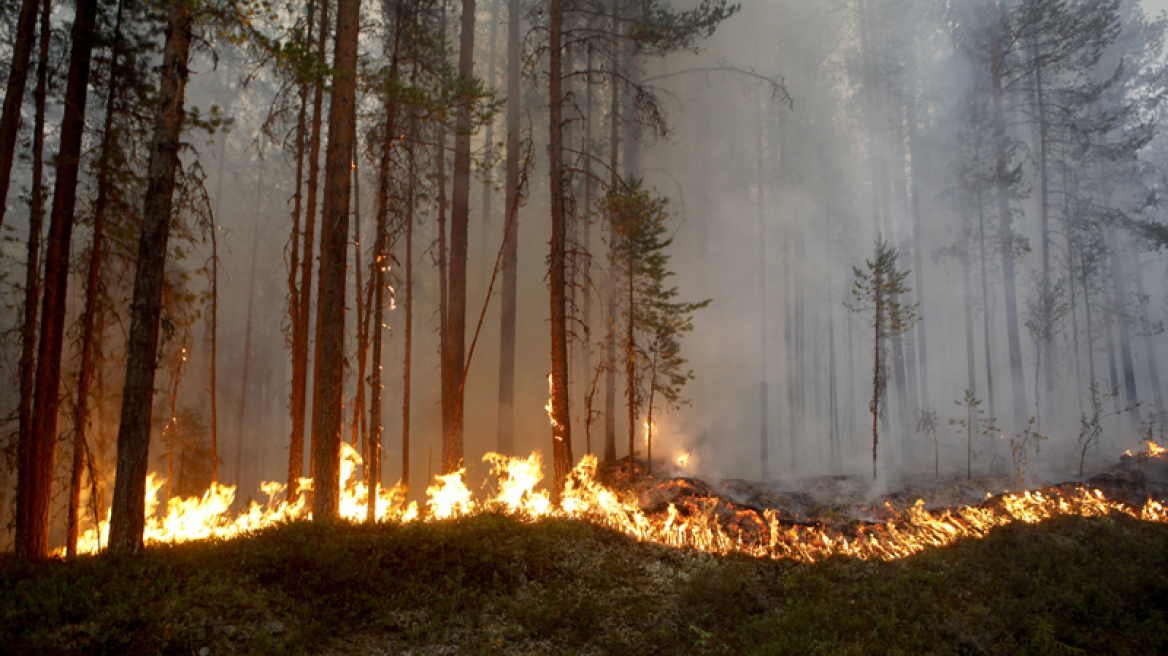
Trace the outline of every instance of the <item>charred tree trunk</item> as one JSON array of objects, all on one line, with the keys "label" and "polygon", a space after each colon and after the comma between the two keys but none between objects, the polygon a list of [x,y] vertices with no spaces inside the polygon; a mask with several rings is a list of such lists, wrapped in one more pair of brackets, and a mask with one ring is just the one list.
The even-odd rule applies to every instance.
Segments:
[{"label": "charred tree trunk", "polygon": [[22,557],[35,560],[45,558],[48,552],[48,524],[59,399],[59,385],[64,333],[72,229],[82,147],[91,56],[95,33],[96,0],[78,0],[73,28],[69,71],[56,165],[56,177],[46,252],[40,339],[38,346],[31,436],[27,471],[21,471],[16,524],[16,550]]},{"label": "charred tree trunk", "polygon": [[148,184],[144,204],[144,224],[138,251],[122,411],[118,436],[118,465],[110,528],[110,549],[115,554],[135,554],[141,551],[145,518],[145,490],[154,376],[170,220],[183,119],[184,92],[187,80],[191,25],[190,5],[182,0],[175,0],[169,5],[168,25],[154,138],[151,147]]},{"label": "charred tree trunk", "polygon": [[508,44],[506,130],[506,168],[504,246],[501,298],[501,321],[497,448],[501,454],[512,454],[514,450],[514,394],[517,292],[518,211],[521,194],[519,141],[520,119],[520,0],[508,0]]},{"label": "charred tree trunk", "polygon": [[329,140],[326,155],[326,185],[322,216],[321,261],[317,338],[320,353],[313,409],[313,442],[317,465],[314,484],[313,515],[316,520],[334,520],[338,515],[344,352],[343,332],[346,265],[346,241],[351,192],[350,159],[356,135],[355,91],[360,0],[339,0],[333,72],[333,87],[329,118]]}]

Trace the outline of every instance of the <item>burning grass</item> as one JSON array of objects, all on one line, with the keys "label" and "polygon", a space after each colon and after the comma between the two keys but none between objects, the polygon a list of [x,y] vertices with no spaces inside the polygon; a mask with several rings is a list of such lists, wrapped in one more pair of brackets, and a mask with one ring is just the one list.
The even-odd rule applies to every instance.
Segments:
[{"label": "burning grass", "polygon": [[834,557],[815,563],[716,555],[637,541],[616,531],[582,521],[555,519],[532,521],[498,513],[485,513],[444,522],[366,525],[288,521],[233,540],[150,546],[140,559],[89,557],[29,566],[10,561],[0,565],[0,644],[10,654],[77,654],[230,653],[429,654],[630,653],[787,654],[826,653],[1164,653],[1168,639],[1168,526],[1115,513],[1093,518],[1062,516],[1036,524],[1016,523],[994,529],[983,539],[966,539],[895,561]]}]

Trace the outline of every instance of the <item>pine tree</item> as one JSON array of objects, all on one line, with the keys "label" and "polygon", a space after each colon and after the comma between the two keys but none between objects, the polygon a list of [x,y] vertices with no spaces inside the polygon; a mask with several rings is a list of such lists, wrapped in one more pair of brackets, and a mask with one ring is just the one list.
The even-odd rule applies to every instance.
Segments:
[{"label": "pine tree", "polygon": [[910,291],[905,282],[910,272],[897,270],[898,251],[881,239],[876,240],[874,259],[866,261],[866,269],[853,267],[854,282],[853,301],[845,305],[854,312],[869,317],[869,324],[873,330],[874,340],[872,378],[872,397],[869,403],[869,409],[872,415],[872,436],[873,478],[877,477],[877,457],[879,437],[879,421],[886,405],[888,366],[887,340],[903,335],[913,328],[918,319],[915,304],[905,305],[898,301],[897,297]]}]

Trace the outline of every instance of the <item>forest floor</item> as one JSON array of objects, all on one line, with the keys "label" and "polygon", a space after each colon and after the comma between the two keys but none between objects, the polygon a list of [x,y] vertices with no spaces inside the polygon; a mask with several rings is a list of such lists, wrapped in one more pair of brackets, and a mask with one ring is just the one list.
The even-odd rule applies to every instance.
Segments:
[{"label": "forest floor", "polygon": [[138,558],[85,557],[30,566],[0,556],[0,653],[11,654],[715,654],[1030,653],[1147,654],[1168,652],[1168,526],[1117,515],[1098,518],[1064,516],[1038,524],[1016,523],[995,529],[985,539],[969,539],[890,563],[835,557],[815,564],[715,555],[638,542],[614,531],[576,520],[525,521],[504,515],[486,514],[452,521],[373,526],[292,521],[237,540],[150,547]]}]

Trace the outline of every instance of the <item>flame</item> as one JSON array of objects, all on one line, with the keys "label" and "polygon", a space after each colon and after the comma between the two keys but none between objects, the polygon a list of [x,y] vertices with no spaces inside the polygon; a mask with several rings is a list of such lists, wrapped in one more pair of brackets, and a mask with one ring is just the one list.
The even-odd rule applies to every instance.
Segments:
[{"label": "flame", "polygon": [[1147,455],[1151,457],[1157,457],[1166,452],[1168,449],[1161,447],[1154,441],[1150,439],[1146,441],[1147,449]]},{"label": "flame", "polygon": [[684,453],[678,456],[676,461],[678,466],[684,468],[688,463],[689,457],[689,453]]},{"label": "flame", "polygon": [[559,425],[555,418],[553,410],[554,389],[553,382],[553,376],[549,373],[547,377],[549,393],[549,398],[545,407],[545,409],[548,415],[550,423],[553,429]]},{"label": "flame", "polygon": [[[497,491],[481,502],[475,500],[464,482],[465,470],[438,477],[427,490],[426,513],[420,513],[416,503],[406,504],[399,487],[377,490],[375,516],[381,522],[437,521],[484,512],[506,512],[527,520],[546,517],[583,519],[620,531],[639,540],[721,554],[741,553],[757,557],[786,558],[812,563],[836,555],[885,560],[903,558],[931,547],[944,546],[963,538],[982,538],[993,528],[1018,521],[1032,523],[1067,514],[1095,517],[1119,512],[1145,521],[1168,522],[1168,509],[1153,500],[1138,510],[1106,498],[1101,491],[1078,487],[1004,495],[979,506],[929,512],[921,500],[904,512],[890,512],[886,521],[861,526],[850,535],[829,527],[786,522],[772,509],[760,514],[742,508],[725,522],[719,520],[718,499],[689,498],[669,506],[664,514],[646,514],[633,496],[623,496],[596,481],[597,458],[585,455],[567,480],[560,508],[553,507],[546,490],[536,490],[544,475],[539,452],[525,458],[489,453],[484,457],[497,481]],[[295,505],[283,502],[284,485],[266,482],[261,488],[269,499],[264,505],[253,503],[235,517],[230,516],[236,488],[214,484],[202,497],[168,500],[165,515],[158,513],[162,481],[151,473],[147,480],[146,543],[169,543],[234,537],[289,519],[310,516],[303,494]],[[341,515],[352,521],[364,521],[368,496],[365,484],[352,478],[362,458],[346,443],[342,449],[342,484]],[[81,536],[79,553],[95,553],[108,541],[108,514],[107,519]],[[311,489],[311,479],[301,479],[303,489]],[[677,459],[684,466],[688,453]]]}]

